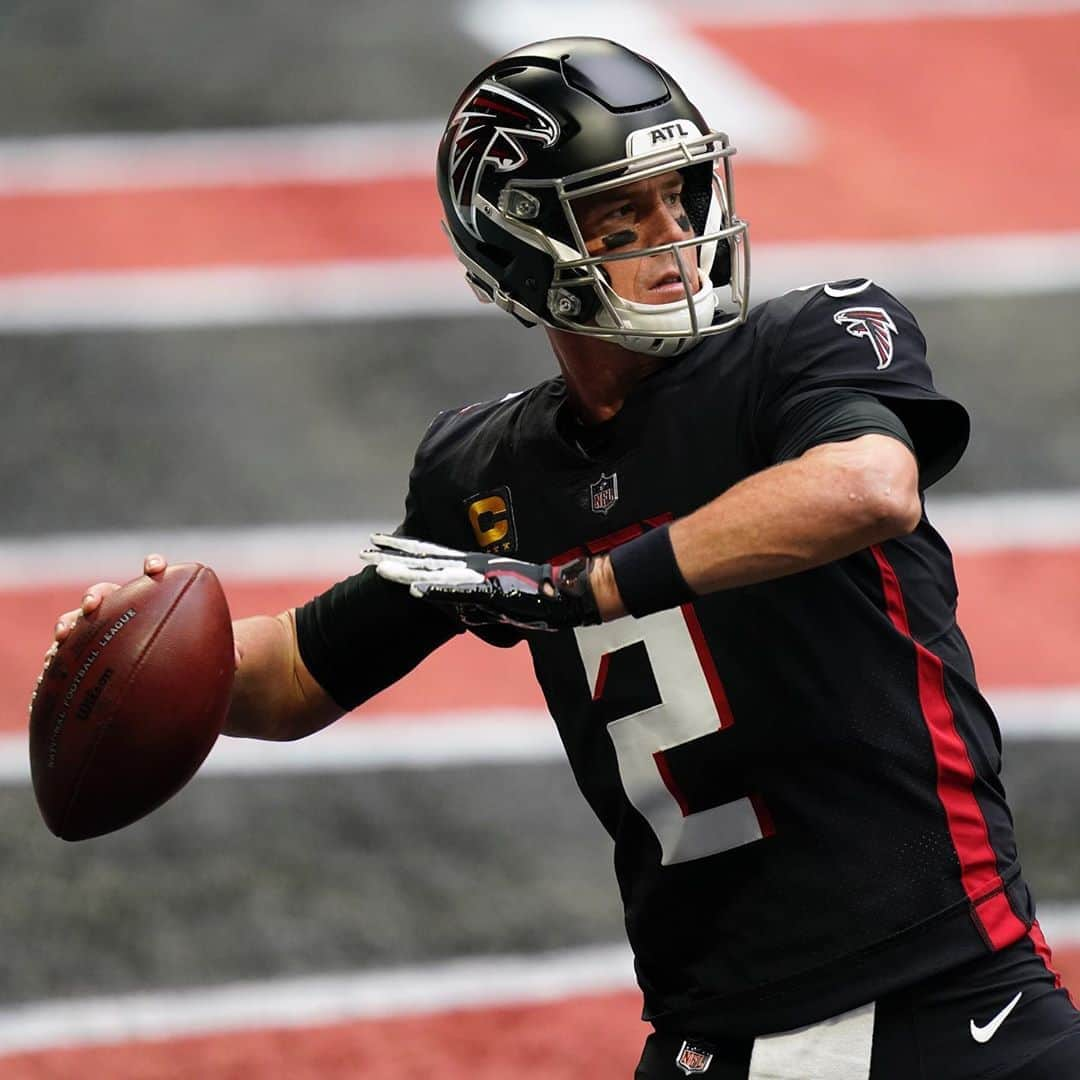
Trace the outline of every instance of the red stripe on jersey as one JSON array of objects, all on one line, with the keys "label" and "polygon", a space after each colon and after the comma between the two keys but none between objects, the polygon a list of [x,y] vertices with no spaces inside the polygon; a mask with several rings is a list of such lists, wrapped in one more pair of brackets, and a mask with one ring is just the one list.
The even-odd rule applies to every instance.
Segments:
[{"label": "red stripe on jersey", "polygon": [[771,813],[762,796],[758,794],[751,794],[749,798],[759,824],[763,837],[768,838],[776,835],[775,823]]},{"label": "red stripe on jersey", "polygon": [[634,523],[617,531],[587,542],[586,547],[590,553],[596,555],[603,554],[643,534],[644,530],[640,524]]},{"label": "red stripe on jersey", "polygon": [[1068,988],[1064,987],[1062,976],[1053,965],[1052,953],[1037,920],[1035,920],[1028,932],[1036,953],[1043,963],[1049,973],[1053,976],[1055,988],[1064,990],[1075,1008],[1076,1004]]},{"label": "red stripe on jersey", "polygon": [[602,699],[608,675],[611,653],[604,653],[601,657],[598,670],[595,687],[593,693],[593,701],[597,702]]},{"label": "red stripe on jersey", "polygon": [[[975,903],[975,916],[984,933],[996,950],[1016,941],[1026,933],[1026,925],[1015,915],[1003,886],[1000,890]],[[996,874],[996,865],[993,869],[995,878],[1000,881]]]},{"label": "red stripe on jersey", "polygon": [[653,753],[653,757],[659,774],[666,787],[679,806],[683,817],[688,817],[691,813],[688,801],[678,785],[672,773],[664,751],[660,750]]},{"label": "red stripe on jersey", "polygon": [[921,711],[930,736],[937,767],[937,793],[944,810],[952,842],[960,864],[962,884],[971,903],[973,915],[990,945],[997,950],[1020,939],[1028,928],[1013,912],[1004,891],[985,819],[974,795],[975,772],[965,743],[957,728],[953,711],[946,695],[942,660],[912,638],[901,587],[895,570],[879,545],[870,548],[879,568],[888,616],[898,631],[911,640],[916,652],[918,691]]},{"label": "red stripe on jersey", "polygon": [[721,729],[733,726],[735,722],[722,680],[717,669],[695,610],[691,604],[682,604],[681,610],[688,628],[693,644],[718,714]]}]

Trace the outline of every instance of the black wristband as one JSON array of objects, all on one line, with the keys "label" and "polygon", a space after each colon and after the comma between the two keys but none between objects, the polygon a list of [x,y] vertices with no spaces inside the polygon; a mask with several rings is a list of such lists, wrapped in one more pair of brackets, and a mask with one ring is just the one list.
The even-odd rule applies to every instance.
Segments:
[{"label": "black wristband", "polygon": [[677,564],[669,535],[670,523],[652,529],[641,536],[612,550],[609,557],[616,584],[624,606],[630,614],[638,618],[691,601],[696,595],[685,580]]},{"label": "black wristband", "polygon": [[590,582],[589,576],[594,560],[590,558],[579,558],[560,567],[555,575],[555,588],[573,613],[576,620],[580,625],[598,625],[601,620]]}]

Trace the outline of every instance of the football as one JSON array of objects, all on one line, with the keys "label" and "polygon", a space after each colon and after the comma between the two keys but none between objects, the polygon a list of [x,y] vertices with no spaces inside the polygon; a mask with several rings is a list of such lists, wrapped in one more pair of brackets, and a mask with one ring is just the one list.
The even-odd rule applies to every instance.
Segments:
[{"label": "football", "polygon": [[81,840],[111,832],[144,817],[180,790],[196,772],[220,734],[229,703],[235,667],[231,621],[225,597],[214,571],[198,563],[169,565],[163,573],[136,578],[105,598],[96,612],[80,618],[47,667],[31,706],[29,735],[32,781],[39,808],[50,831],[66,840]]}]

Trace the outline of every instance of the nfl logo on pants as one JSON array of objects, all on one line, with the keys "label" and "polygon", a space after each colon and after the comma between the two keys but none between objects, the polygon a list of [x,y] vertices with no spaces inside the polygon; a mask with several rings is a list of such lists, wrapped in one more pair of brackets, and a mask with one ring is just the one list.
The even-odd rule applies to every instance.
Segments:
[{"label": "nfl logo on pants", "polygon": [[677,1066],[687,1075],[703,1074],[708,1070],[713,1058],[713,1054],[684,1040],[676,1059]]}]

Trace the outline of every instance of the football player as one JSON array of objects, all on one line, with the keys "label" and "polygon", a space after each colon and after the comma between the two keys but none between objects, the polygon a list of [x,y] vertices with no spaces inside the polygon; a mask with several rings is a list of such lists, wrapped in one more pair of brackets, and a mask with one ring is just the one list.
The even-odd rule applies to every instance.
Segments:
[{"label": "football player", "polygon": [[[548,335],[561,373],[531,390],[437,415],[418,448],[400,529],[374,539],[367,568],[293,612],[236,623],[239,663],[229,733],[282,740],[315,731],[374,695],[464,629],[502,647],[525,641],[581,791],[610,834],[650,1034],[636,1076],[654,1080],[701,1074],[715,1080],[1057,1080],[1080,1076],[1080,1018],[1052,966],[1021,871],[1000,775],[1000,736],[955,619],[956,588],[949,551],[923,513],[922,492],[957,464],[969,436],[966,410],[933,387],[923,336],[912,314],[884,289],[864,278],[815,285],[748,309],[748,229],[735,210],[729,138],[710,127],[667,72],[611,41],[581,38],[536,42],[494,62],[470,83],[453,109],[439,149],[437,173],[448,238],[478,296]],[[82,604],[90,612],[112,586],[97,585]]]}]

